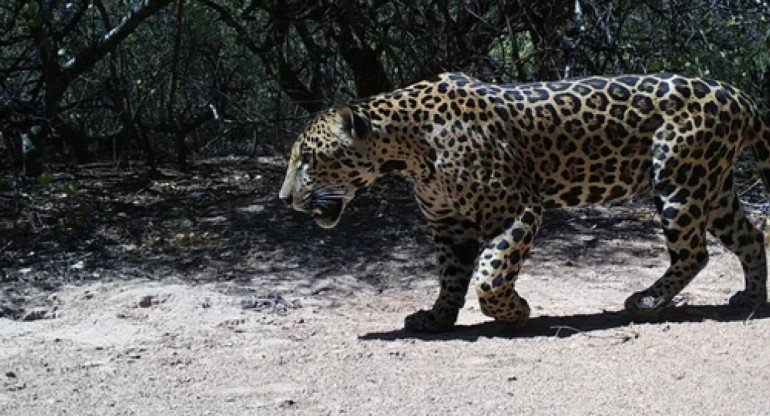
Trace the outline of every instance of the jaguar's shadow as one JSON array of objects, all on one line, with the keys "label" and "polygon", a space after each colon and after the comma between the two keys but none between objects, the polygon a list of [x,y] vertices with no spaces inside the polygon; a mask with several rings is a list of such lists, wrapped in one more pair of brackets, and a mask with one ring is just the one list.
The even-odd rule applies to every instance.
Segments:
[{"label": "jaguar's shadow", "polygon": [[[530,318],[524,326],[515,329],[493,321],[470,325],[458,325],[453,330],[441,333],[414,333],[402,329],[390,331],[369,333],[359,336],[359,340],[379,340],[390,341],[406,339],[418,339],[428,341],[437,341],[454,340],[475,341],[481,338],[510,338],[565,337],[601,330],[625,327],[633,323],[674,323],[699,322],[710,320],[721,322],[736,322],[770,318],[770,305],[766,304],[756,308],[752,311],[735,308],[725,305],[685,306],[668,308],[654,315],[647,315],[605,311],[600,313],[563,316],[539,316]],[[617,334],[619,340],[630,339],[635,336],[633,330]]]}]

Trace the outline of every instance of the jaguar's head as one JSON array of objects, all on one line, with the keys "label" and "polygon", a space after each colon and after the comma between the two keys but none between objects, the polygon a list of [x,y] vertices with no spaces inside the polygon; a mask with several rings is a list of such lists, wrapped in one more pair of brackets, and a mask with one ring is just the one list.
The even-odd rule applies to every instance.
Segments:
[{"label": "jaguar's head", "polygon": [[324,228],[332,228],[337,224],[346,206],[353,198],[357,190],[372,183],[377,177],[375,166],[371,159],[371,140],[372,128],[368,119],[349,107],[343,107],[322,113],[311,122],[299,136],[292,148],[287,172],[278,197],[290,204],[295,210],[312,213],[317,224]]}]

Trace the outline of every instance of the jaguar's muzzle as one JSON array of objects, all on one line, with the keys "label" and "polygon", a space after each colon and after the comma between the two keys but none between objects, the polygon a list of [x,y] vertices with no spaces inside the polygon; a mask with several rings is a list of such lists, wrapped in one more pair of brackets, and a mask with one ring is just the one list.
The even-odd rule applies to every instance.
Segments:
[{"label": "jaguar's muzzle", "polygon": [[311,211],[314,219],[318,225],[324,228],[333,228],[338,222],[345,207],[345,203],[343,199],[326,200],[323,205],[317,204],[313,204],[314,206]]}]

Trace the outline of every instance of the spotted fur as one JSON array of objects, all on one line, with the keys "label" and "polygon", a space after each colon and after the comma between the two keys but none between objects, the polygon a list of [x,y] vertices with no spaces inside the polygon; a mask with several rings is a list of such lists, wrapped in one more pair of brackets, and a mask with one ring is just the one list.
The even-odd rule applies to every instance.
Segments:
[{"label": "spotted fur", "polygon": [[647,289],[629,296],[624,305],[629,310],[656,310],[664,306],[691,281],[709,260],[704,237],[708,230],[741,259],[746,287],[729,300],[734,305],[751,307],[767,301],[767,271],[763,234],[750,224],[738,200],[733,183],[734,161],[743,147],[754,150],[766,189],[770,175],[770,132],[768,121],[751,98],[726,83],[667,74],[597,77],[510,86],[490,85],[461,74],[444,74],[435,79],[326,111],[315,118],[294,144],[280,196],[298,210],[312,212],[320,226],[333,227],[357,189],[367,186],[385,173],[396,172],[411,179],[420,206],[434,234],[441,291],[433,307],[406,317],[405,328],[416,331],[438,331],[453,327],[471,279],[476,278],[476,290],[483,313],[500,321],[519,324],[529,317],[530,307],[513,288],[523,261],[528,255],[545,209],[596,204],[635,194],[641,189],[651,189],[659,213],[671,262],[663,276]]}]

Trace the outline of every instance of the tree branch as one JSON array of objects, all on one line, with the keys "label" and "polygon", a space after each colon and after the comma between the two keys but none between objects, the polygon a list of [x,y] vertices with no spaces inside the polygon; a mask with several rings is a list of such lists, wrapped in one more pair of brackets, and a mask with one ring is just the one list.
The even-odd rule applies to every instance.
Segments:
[{"label": "tree branch", "polygon": [[[282,90],[299,106],[311,113],[319,111],[322,107],[319,97],[304,84],[292,67],[281,54],[280,51],[275,51],[288,30],[288,24],[275,24],[274,11],[270,10],[273,23],[273,33],[269,34],[261,46],[255,43],[248,32],[232,15],[227,9],[213,1],[201,0],[204,5],[217,12],[221,20],[229,27],[236,31],[239,43],[243,45],[251,52],[259,57],[263,62],[268,70],[272,71]],[[267,52],[273,52],[272,60]]]},{"label": "tree branch", "polygon": [[129,35],[145,20],[168,5],[172,0],[143,0],[131,6],[129,13],[119,24],[107,33],[94,45],[80,52],[73,58],[63,65],[62,69],[66,80],[70,82],[86,71],[93,67],[93,65],[110,52],[123,40]]}]

